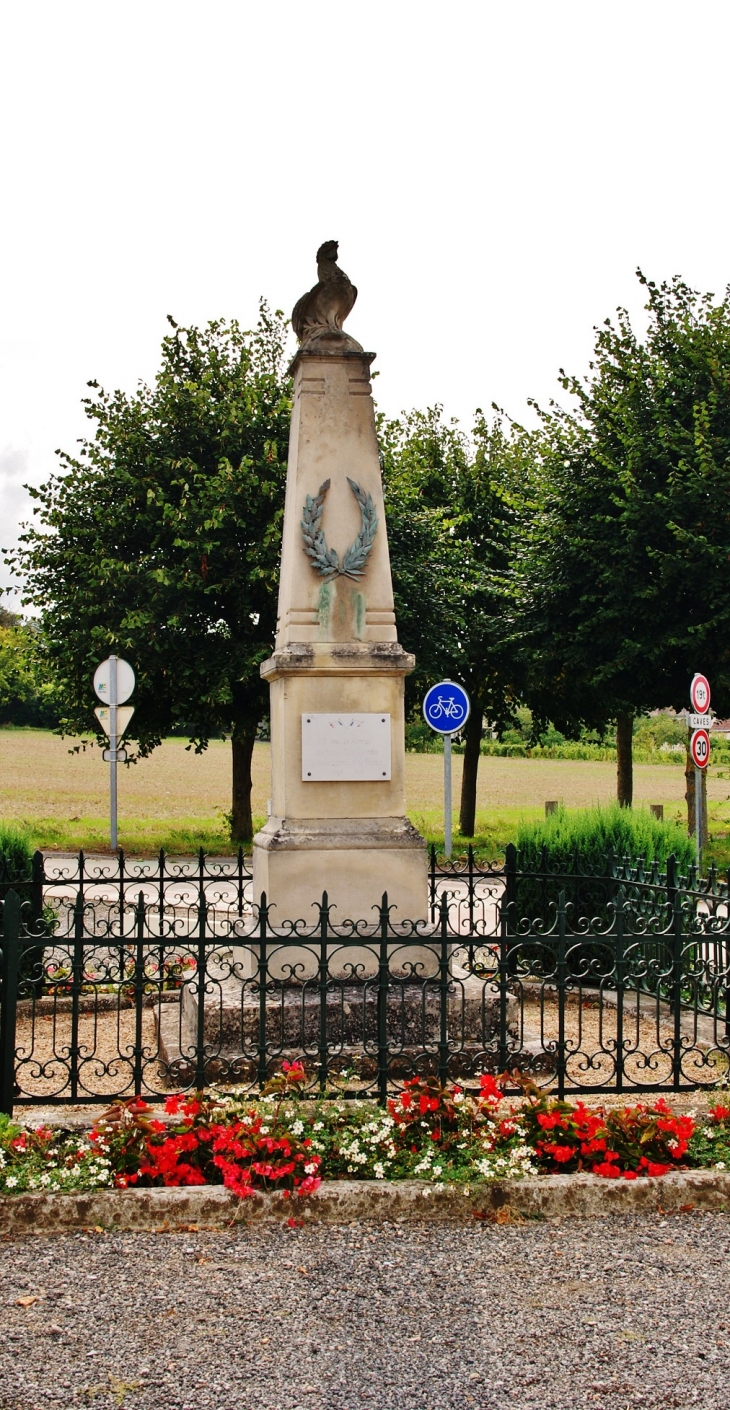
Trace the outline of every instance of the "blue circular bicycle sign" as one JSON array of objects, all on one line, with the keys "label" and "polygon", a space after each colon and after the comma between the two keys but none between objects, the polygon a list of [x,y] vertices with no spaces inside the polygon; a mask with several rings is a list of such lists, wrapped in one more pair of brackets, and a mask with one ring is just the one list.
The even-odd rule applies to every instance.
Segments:
[{"label": "blue circular bicycle sign", "polygon": [[423,701],[423,714],[427,723],[434,731],[444,734],[452,734],[461,729],[467,721],[470,711],[469,697],[463,687],[447,679],[430,688]]}]

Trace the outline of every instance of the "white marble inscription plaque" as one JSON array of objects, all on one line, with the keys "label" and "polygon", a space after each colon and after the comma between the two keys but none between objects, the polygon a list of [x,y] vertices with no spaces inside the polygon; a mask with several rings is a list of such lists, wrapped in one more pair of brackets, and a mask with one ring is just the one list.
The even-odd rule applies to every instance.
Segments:
[{"label": "white marble inscription plaque", "polygon": [[305,713],[302,717],[302,781],[360,781],[391,780],[391,716],[385,713],[357,713],[353,714]]}]

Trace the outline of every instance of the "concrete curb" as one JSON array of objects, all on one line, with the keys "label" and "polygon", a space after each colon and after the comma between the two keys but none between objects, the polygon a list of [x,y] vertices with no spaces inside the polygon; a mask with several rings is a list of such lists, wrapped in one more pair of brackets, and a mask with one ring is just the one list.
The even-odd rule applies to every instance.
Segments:
[{"label": "concrete curb", "polygon": [[220,1186],[92,1192],[78,1194],[29,1193],[0,1197],[0,1233],[6,1237],[32,1233],[47,1234],[82,1229],[99,1231],[182,1232],[224,1228],[256,1221],[294,1218],[302,1223],[371,1220],[389,1222],[487,1219],[501,1224],[533,1219],[598,1218],[620,1214],[689,1212],[693,1210],[730,1211],[730,1172],[686,1170],[655,1179],[607,1180],[591,1175],[554,1175],[491,1183],[471,1190],[438,1191],[420,1181],[395,1182],[355,1181],[327,1182],[313,1197],[285,1199],[281,1194],[262,1194],[242,1201]]}]

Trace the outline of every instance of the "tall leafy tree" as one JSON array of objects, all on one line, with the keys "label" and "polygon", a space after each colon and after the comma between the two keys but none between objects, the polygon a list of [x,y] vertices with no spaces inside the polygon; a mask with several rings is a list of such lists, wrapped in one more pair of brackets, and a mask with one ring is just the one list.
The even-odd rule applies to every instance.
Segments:
[{"label": "tall leafy tree", "polygon": [[678,278],[659,286],[638,275],[647,292],[648,328],[641,340],[623,309],[597,331],[594,357],[585,380],[562,374],[563,387],[575,398],[570,411],[553,406],[542,417],[542,499],[538,525],[523,573],[523,641],[530,664],[528,698],[534,709],[569,730],[582,721],[596,725],[617,720],[618,798],[625,805],[632,801],[631,739],[633,714],[653,708],[686,706],[691,675],[700,669],[712,678],[715,704],[722,713],[730,710],[730,295],[719,301],[691,289]]},{"label": "tall leafy tree", "polygon": [[477,778],[483,716],[502,726],[511,716],[518,684],[516,659],[508,644],[514,628],[512,603],[515,581],[511,559],[529,483],[530,439],[518,426],[505,428],[499,416],[490,423],[480,410],[469,438],[454,420],[445,420],[440,406],[379,424],[384,464],[385,499],[399,634],[405,646],[416,653],[417,668],[406,687],[413,709],[425,688],[443,675],[464,683],[473,703],[466,729],[460,824],[464,836],[474,834]]},{"label": "tall leafy tree", "polygon": [[62,701],[63,729],[77,733],[96,728],[92,682],[95,666],[111,651],[130,659],[137,673],[133,734],[144,757],[173,729],[185,731],[196,751],[204,750],[213,734],[232,738],[232,837],[240,841],[251,837],[251,757],[258,723],[268,706],[258,667],[273,645],[291,391],[284,370],[285,321],[262,303],[256,330],[245,333],[236,322],[214,321],[201,328],[172,326],[162,345],[161,366],[152,386],[141,385],[133,395],[106,392],[95,382],[84,406],[95,430],[75,457],[61,452],[62,470],[39,489],[30,488],[39,522],[25,531],[14,564],[24,577],[24,600],[40,608],[45,653]]},{"label": "tall leafy tree", "polygon": [[58,722],[53,683],[46,678],[42,670],[42,659],[38,647],[38,627],[33,621],[26,621],[0,605],[0,725],[9,724],[42,727],[54,727]]}]

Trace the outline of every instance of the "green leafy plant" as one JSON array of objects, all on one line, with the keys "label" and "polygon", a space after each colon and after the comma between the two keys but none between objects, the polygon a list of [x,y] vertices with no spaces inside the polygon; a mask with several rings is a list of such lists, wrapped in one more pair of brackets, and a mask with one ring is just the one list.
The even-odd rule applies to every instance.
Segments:
[{"label": "green leafy plant", "polygon": [[680,871],[686,873],[695,858],[694,845],[680,825],[669,821],[661,822],[644,809],[624,809],[615,804],[583,810],[560,809],[543,820],[521,822],[517,830],[516,841],[519,867],[524,870],[538,869],[546,864],[549,869],[568,869],[598,876],[606,875],[607,858],[611,852],[618,861],[628,856],[633,862],[643,857],[650,865],[655,859],[663,869],[669,856],[674,854]]},{"label": "green leafy plant", "polygon": [[232,740],[232,833],[237,841],[252,837],[250,765],[257,727],[268,706],[268,689],[258,671],[274,640],[291,387],[285,371],[286,320],[261,302],[257,327],[245,332],[235,321],[213,320],[203,328],[172,326],[162,344],[160,368],[152,385],[140,385],[134,393],[108,392],[94,382],[83,406],[94,430],[75,455],[61,454],[61,472],[29,493],[36,502],[36,524],[26,527],[12,564],[23,580],[23,600],[40,608],[44,662],[57,687],[63,731],[104,739],[93,712],[92,676],[98,663],[112,651],[129,659],[136,671],[134,738],[139,756],[147,756],[171,730],[184,733],[199,753],[216,734]]}]

